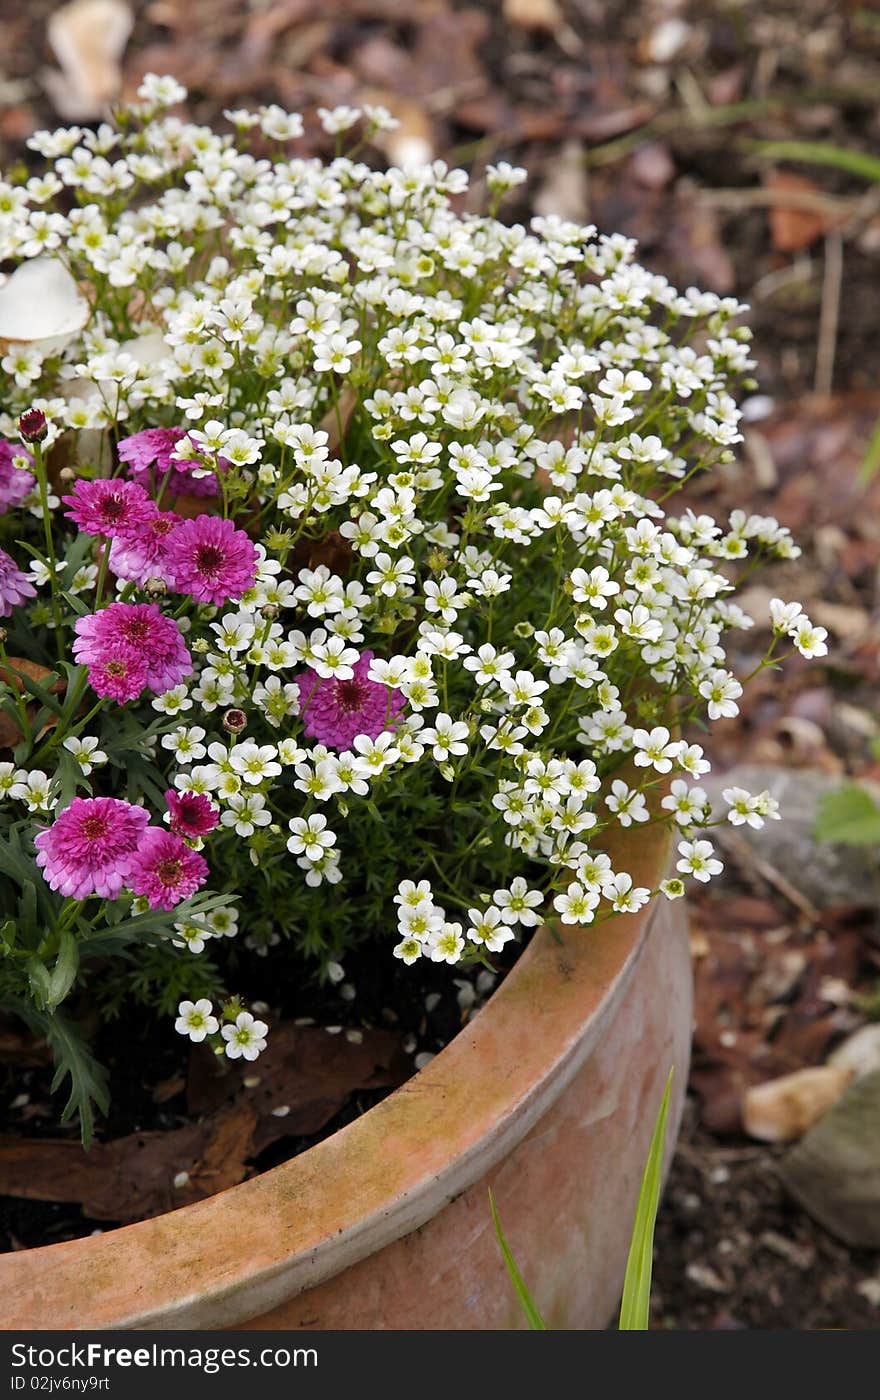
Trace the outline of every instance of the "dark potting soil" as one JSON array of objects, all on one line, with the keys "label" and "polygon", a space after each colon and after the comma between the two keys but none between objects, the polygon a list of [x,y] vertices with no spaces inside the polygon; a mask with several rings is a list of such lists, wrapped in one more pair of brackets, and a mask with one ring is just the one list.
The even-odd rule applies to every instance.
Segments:
[{"label": "dark potting soil", "polygon": [[[345,959],[345,979],[322,985],[297,969],[289,946],[279,945],[263,956],[243,955],[235,972],[235,984],[249,1008],[270,989],[272,1002],[258,1001],[255,1009],[277,1034],[281,1025],[324,1028],[328,1034],[357,1041],[362,1032],[378,1029],[390,1033],[411,1074],[450,1041],[498,985],[524,946],[518,942],[506,959],[497,957],[495,976],[480,967],[464,970],[423,960],[411,968],[392,958],[387,948],[363,947]],[[173,1017],[159,1018],[135,1005],[93,1030],[92,1048],[109,1073],[111,1102],[108,1115],[98,1121],[96,1140],[104,1144],[137,1133],[173,1132],[200,1117],[187,1112],[187,1072],[191,1056],[205,1053],[205,1047],[193,1047],[173,1029]],[[46,1049],[34,1040],[23,1057],[20,1025],[11,1021],[0,1025],[0,1121],[6,1143],[45,1140],[79,1141],[77,1124],[59,1125],[65,1093],[51,1094],[52,1066]],[[112,1229],[124,1221],[90,1218],[78,1203],[30,1199],[0,1193],[0,1252],[37,1247]],[[285,1135],[248,1159],[246,1175],[250,1177],[292,1158],[355,1119],[392,1091],[393,1086],[349,1092],[332,1118],[317,1133]],[[226,1062],[236,1084],[259,1073],[260,1060]],[[87,1025],[95,1016],[79,1007]],[[19,1179],[27,1183],[26,1168]]]}]

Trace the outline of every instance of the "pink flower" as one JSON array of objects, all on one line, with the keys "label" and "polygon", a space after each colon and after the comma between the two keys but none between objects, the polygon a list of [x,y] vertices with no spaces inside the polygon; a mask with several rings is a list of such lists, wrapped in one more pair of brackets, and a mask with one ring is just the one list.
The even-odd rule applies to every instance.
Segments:
[{"label": "pink flower", "polygon": [[170,576],[168,564],[168,542],[171,534],[182,518],[172,511],[163,512],[159,511],[136,534],[112,540],[109,562],[111,568],[118,578],[135,582],[141,587],[151,578],[162,578],[167,584]]},{"label": "pink flower", "polygon": [[69,509],[64,513],[87,533],[114,538],[137,534],[156,514],[156,506],[141,486],[129,481],[99,478],[93,481],[77,480],[72,494],[61,498]]},{"label": "pink flower", "polygon": [[148,814],[144,808],[113,798],[75,798],[51,825],[35,837],[36,861],[50,887],[65,896],[82,899],[93,893],[105,898],[115,899],[126,882],[131,861],[149,821]]},{"label": "pink flower", "polygon": [[238,598],[255,583],[258,558],[255,546],[244,531],[236,528],[231,521],[208,515],[201,515],[180,524],[169,539],[167,556],[174,590],[192,595],[196,601],[220,604],[232,598]]},{"label": "pink flower", "polygon": [[35,486],[35,478],[30,471],[23,467],[15,467],[15,458],[25,459],[33,464],[33,457],[27,450],[4,439],[0,439],[0,514],[4,514],[12,507],[18,506]]},{"label": "pink flower", "polygon": [[215,828],[219,821],[219,813],[205,794],[198,794],[189,791],[179,792],[170,788],[165,794],[169,815],[169,824],[173,832],[181,837],[193,839],[202,837]]},{"label": "pink flower", "polygon": [[19,569],[12,557],[0,548],[0,617],[9,616],[14,608],[26,599],[36,596],[36,590],[29,576]]},{"label": "pink flower", "polygon": [[145,685],[159,695],[173,689],[192,669],[192,662],[176,622],[164,616],[156,604],[130,604],[115,602],[96,613],[78,618],[74,626],[76,636],[72,652],[79,663],[91,666],[116,655],[120,644],[128,644],[140,654],[146,666]]},{"label": "pink flower", "polygon": [[146,896],[151,908],[172,909],[182,900],[188,898],[205,883],[209,870],[206,860],[174,832],[148,826],[142,835],[128,874],[127,883],[136,895]]},{"label": "pink flower", "polygon": [[[202,479],[192,476],[193,468],[205,465],[201,459],[193,462],[174,456],[176,446],[187,432],[179,427],[167,428],[157,427],[144,430],[121,440],[118,445],[119,459],[127,464],[130,476],[141,485],[155,492],[160,489],[168,473],[167,491],[172,496],[187,494],[208,497],[217,495],[217,484],[213,474]],[[222,458],[217,462],[221,470],[228,469],[228,462]]]},{"label": "pink flower", "polygon": [[370,679],[368,673],[374,653],[368,650],[363,652],[353,668],[354,674],[351,679],[322,678],[309,667],[297,679],[305,734],[341,751],[350,748],[356,735],[366,735],[374,739],[385,730],[394,728],[395,722],[406,702],[402,694]]},{"label": "pink flower", "polygon": [[146,685],[147,662],[140,650],[121,640],[91,663],[88,674],[89,684],[98,695],[113,699],[122,704],[139,696]]}]

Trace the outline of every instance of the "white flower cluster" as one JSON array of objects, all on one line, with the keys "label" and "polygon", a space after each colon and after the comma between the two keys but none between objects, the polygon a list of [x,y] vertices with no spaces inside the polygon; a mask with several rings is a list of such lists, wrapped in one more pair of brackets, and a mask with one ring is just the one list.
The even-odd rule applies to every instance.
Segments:
[{"label": "white flower cluster", "polygon": [[[52,432],[111,429],[116,438],[161,425],[187,430],[175,452],[200,481],[217,473],[223,510],[260,541],[256,584],[222,609],[203,604],[188,620],[194,676],[154,702],[153,739],[177,790],[207,795],[221,812],[219,832],[237,837],[261,869],[287,848],[307,888],[359,875],[346,861],[346,828],[403,812],[412,840],[399,851],[396,954],[406,962],[484,957],[553,912],[567,925],[638,909],[653,895],[602,853],[607,829],[665,821],[679,836],[677,871],[703,881],[722,867],[699,830],[713,820],[697,780],[709,769],[701,747],[679,736],[689,719],[736,716],[742,685],[726,662],[725,633],[752,623],[732,599],[740,563],[799,553],[775,519],[735,511],[726,522],[665,507],[680,482],[724,459],[740,436],[734,388],[753,366],[737,302],[689,288],[683,293],[636,263],[634,241],[548,216],[524,226],[453,210],[468,178],[439,161],[415,170],[377,170],[344,154],[326,162],[294,154],[302,122],[274,107],[228,114],[236,134],[219,134],[164,112],[185,95],[173,80],[149,77],[123,128],[39,133],[29,144],[49,162],[44,176],[0,185],[0,258],[17,262],[49,254],[92,288],[95,309],[84,330],[48,358],[18,351],[2,362],[12,384],[2,431],[25,406],[45,409]],[[786,641],[805,656],[822,655],[825,635],[795,605],[773,600],[765,665]],[[458,887],[468,855],[494,844],[506,868],[491,896]],[[730,821],[756,826],[776,813],[771,797],[729,789]],[[321,115],[328,133],[387,125],[382,110],[339,108]],[[0,773],[0,789],[42,811],[46,774]],[[204,1000],[182,1003],[178,1029],[196,1040],[217,1020]],[[385,718],[352,735],[346,719],[379,690]],[[222,927],[177,923],[174,937],[196,952]],[[223,1030],[228,1052],[250,1056],[259,1024]],[[85,774],[105,760],[95,739],[69,750]],[[251,717],[248,737],[231,737],[221,718],[236,707]],[[499,164],[487,182],[498,197],[523,174]],[[419,829],[424,794],[440,794],[441,820]],[[674,899],[683,885],[674,877],[657,888]]]}]

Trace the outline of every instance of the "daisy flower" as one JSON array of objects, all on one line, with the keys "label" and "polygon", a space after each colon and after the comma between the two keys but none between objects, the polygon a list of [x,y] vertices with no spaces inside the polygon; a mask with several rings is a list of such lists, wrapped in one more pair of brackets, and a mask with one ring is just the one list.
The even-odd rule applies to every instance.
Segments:
[{"label": "daisy flower", "polygon": [[71,494],[61,498],[68,509],[63,513],[86,533],[112,538],[136,534],[155,516],[157,508],[144,489],[136,483],[117,479],[99,478],[93,481],[78,479]]},{"label": "daisy flower", "polygon": [[219,604],[240,596],[256,582],[258,559],[257,550],[247,534],[229,521],[216,516],[200,515],[193,519],[182,521],[169,537],[166,555],[172,586],[176,591],[189,594],[197,601]]},{"label": "daisy flower", "polygon": [[205,882],[209,873],[206,860],[174,832],[148,826],[142,832],[139,844],[130,864],[126,882],[136,895],[144,895],[151,909],[169,910],[196,892]]},{"label": "daisy flower", "polygon": [[36,835],[37,862],[49,887],[66,896],[82,900],[92,893],[110,899],[116,899],[127,880],[131,864],[149,821],[146,809],[118,799],[101,798],[75,798],[50,826]]},{"label": "daisy flower", "polygon": [[0,617],[10,616],[14,607],[20,605],[25,599],[36,597],[36,589],[27,574],[20,570],[11,556],[0,548]]},{"label": "daisy flower", "polygon": [[366,649],[352,667],[353,675],[348,679],[320,677],[310,666],[297,678],[304,733],[329,747],[339,750],[350,749],[356,737],[364,734],[373,740],[387,729],[392,729],[406,702],[401,692],[371,679],[369,674],[374,653]]}]

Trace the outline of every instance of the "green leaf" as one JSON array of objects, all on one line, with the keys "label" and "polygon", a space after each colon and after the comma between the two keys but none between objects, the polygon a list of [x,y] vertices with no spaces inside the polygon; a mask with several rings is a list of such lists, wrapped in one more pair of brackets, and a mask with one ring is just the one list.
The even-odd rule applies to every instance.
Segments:
[{"label": "green leaf", "polygon": [[41,1012],[28,1002],[11,999],[6,1003],[7,1008],[25,1022],[34,1033],[45,1038],[51,1048],[56,1067],[50,1090],[54,1093],[69,1076],[70,1094],[61,1116],[61,1122],[67,1122],[77,1112],[79,1116],[82,1144],[88,1150],[94,1138],[94,1107],[105,1115],[110,1107],[106,1071],[96,1060],[75,1024],[60,1013]]},{"label": "green leaf", "polygon": [[79,951],[76,939],[68,929],[60,935],[59,949],[55,965],[50,975],[49,988],[48,1009],[53,1010],[65,999],[74,984],[79,968]]},{"label": "green leaf", "polygon": [[880,467],[880,417],[877,418],[871,437],[859,467],[857,483],[860,487],[866,487],[870,483]]},{"label": "green leaf", "polygon": [[489,1197],[493,1220],[500,1249],[510,1278],[523,1312],[532,1330],[547,1330],[540,1313],[534,1302],[512,1255],[503,1233],[494,1198],[490,1188]]},{"label": "green leaf", "polygon": [[653,1254],[654,1232],[660,1193],[666,1130],[673,1070],[670,1069],[654,1128],[650,1148],[641,1183],[625,1277],[619,1325],[619,1330],[646,1330],[648,1326]]},{"label": "green leaf", "polygon": [[849,783],[827,794],[820,806],[814,833],[817,841],[856,845],[880,845],[880,808],[864,788],[855,783]]},{"label": "green leaf", "polygon": [[855,175],[872,183],[880,182],[880,158],[864,152],[827,143],[790,140],[748,142],[748,148],[763,156],[773,159],[790,160],[831,167]]}]

